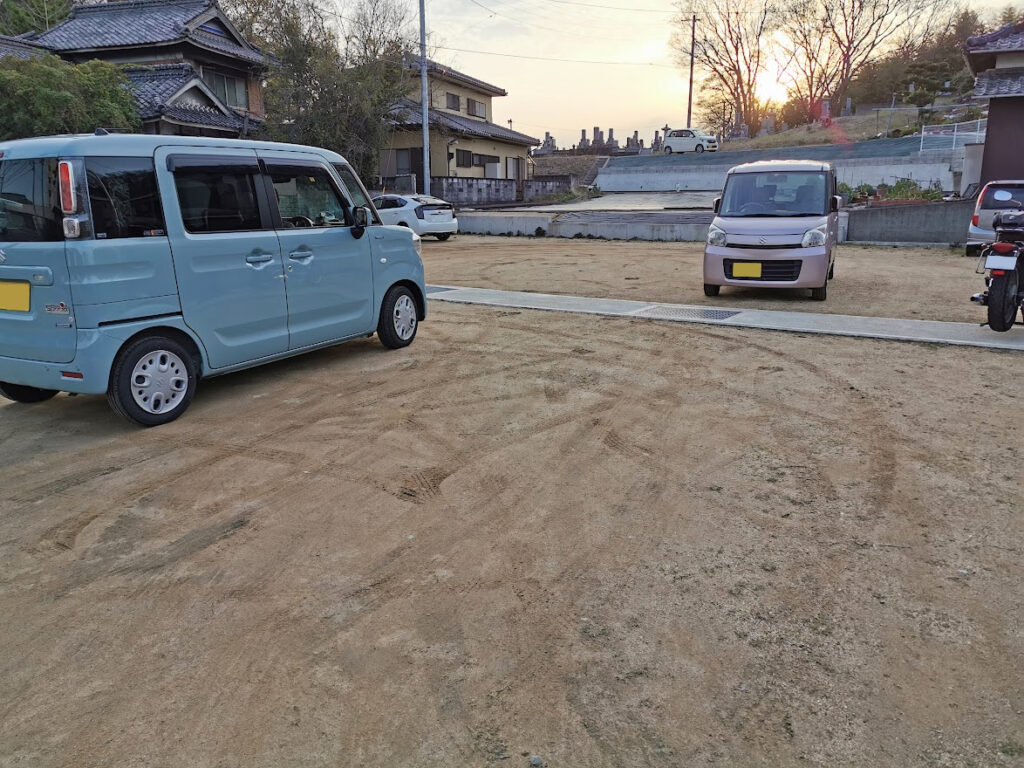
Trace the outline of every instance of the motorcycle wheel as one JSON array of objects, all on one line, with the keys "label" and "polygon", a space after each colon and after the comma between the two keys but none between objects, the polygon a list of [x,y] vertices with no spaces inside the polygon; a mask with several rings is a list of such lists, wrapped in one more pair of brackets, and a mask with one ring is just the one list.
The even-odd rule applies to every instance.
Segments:
[{"label": "motorcycle wheel", "polygon": [[1013,270],[1001,275],[996,275],[991,278],[987,305],[988,323],[991,329],[1000,332],[1008,331],[1014,324],[1019,305],[1018,300],[1018,286],[1019,274],[1017,270]]}]

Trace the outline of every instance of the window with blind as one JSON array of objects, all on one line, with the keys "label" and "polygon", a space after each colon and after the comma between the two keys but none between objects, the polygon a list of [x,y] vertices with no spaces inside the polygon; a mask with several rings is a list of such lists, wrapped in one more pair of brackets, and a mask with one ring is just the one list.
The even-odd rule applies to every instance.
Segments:
[{"label": "window with blind", "polygon": [[467,111],[470,115],[483,118],[487,118],[486,104],[472,99],[467,99]]},{"label": "window with blind", "polygon": [[471,151],[467,150],[456,150],[456,166],[462,168],[473,167],[473,156]]},{"label": "window with blind", "polygon": [[461,98],[458,94],[448,93],[446,95],[446,104],[448,110],[461,111]]}]

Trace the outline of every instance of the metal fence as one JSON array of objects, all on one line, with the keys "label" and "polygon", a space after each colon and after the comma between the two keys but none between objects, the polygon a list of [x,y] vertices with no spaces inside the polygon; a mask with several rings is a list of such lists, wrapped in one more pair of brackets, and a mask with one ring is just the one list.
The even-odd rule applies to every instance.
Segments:
[{"label": "metal fence", "polygon": [[987,127],[987,118],[978,120],[951,124],[927,125],[922,127],[920,141],[920,151],[953,149],[974,143],[984,143]]}]

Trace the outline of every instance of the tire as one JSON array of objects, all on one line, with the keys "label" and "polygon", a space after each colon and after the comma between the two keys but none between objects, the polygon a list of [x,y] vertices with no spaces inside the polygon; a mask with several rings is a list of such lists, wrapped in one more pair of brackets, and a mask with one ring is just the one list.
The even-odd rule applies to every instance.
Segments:
[{"label": "tire", "polygon": [[443,242],[447,240],[451,237],[451,233],[443,233],[435,235],[438,240]]},{"label": "tire", "polygon": [[991,278],[987,306],[988,324],[993,331],[1006,332],[1014,325],[1018,308],[1019,271],[1013,270],[1007,272],[1003,275],[996,275]]},{"label": "tire", "polygon": [[0,396],[15,402],[27,404],[43,402],[52,398],[59,393],[57,390],[42,389],[34,387],[0,382]]},{"label": "tire", "polygon": [[129,343],[119,353],[112,368],[107,394],[108,402],[113,410],[131,422],[146,427],[162,425],[177,419],[189,406],[194,396],[197,385],[198,371],[194,351],[176,339],[166,336],[147,336]]},{"label": "tire", "polygon": [[398,349],[408,346],[414,339],[419,326],[415,298],[409,288],[401,285],[395,285],[390,288],[383,299],[377,329],[378,338],[384,346],[390,349]]},{"label": "tire", "polygon": [[397,224],[396,225],[401,227],[410,228],[408,224],[405,222],[397,222]]},{"label": "tire", "polygon": [[671,147],[666,146],[664,149],[664,154],[668,155],[672,155],[673,151]]},{"label": "tire", "polygon": [[811,288],[811,299],[818,301],[825,301],[827,298],[827,281],[826,284],[818,288]]},{"label": "tire", "polygon": [[827,278],[829,280],[833,280],[834,278],[834,262],[830,265]]},{"label": "tire", "polygon": [[700,144],[696,145],[696,146],[694,151],[698,154],[703,153],[704,151],[704,146]]},{"label": "tire", "polygon": [[721,286],[719,285],[713,285],[705,283],[703,286],[705,296],[714,297],[719,295]]}]

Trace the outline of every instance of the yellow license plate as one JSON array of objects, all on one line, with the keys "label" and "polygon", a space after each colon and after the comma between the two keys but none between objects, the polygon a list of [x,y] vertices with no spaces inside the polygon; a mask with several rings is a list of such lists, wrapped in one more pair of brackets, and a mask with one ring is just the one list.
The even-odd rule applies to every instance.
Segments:
[{"label": "yellow license plate", "polygon": [[29,312],[30,308],[30,285],[28,282],[0,281],[0,310]]},{"label": "yellow license plate", "polygon": [[762,267],[761,263],[749,263],[737,262],[733,264],[733,278],[760,278],[762,275]]}]

